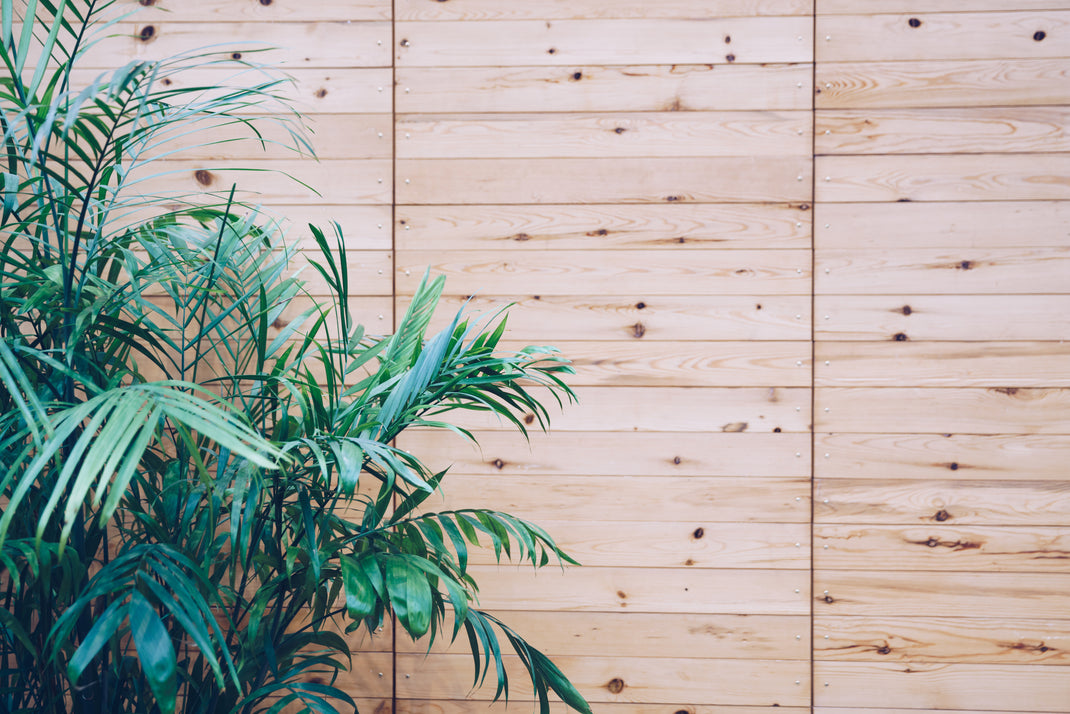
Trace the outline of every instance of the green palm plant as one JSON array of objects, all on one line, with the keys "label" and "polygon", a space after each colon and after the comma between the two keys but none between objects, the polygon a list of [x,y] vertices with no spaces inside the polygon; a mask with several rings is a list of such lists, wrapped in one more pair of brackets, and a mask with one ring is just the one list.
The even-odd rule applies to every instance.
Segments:
[{"label": "green palm plant", "polygon": [[[508,693],[502,634],[526,670],[544,713],[551,690],[580,712],[589,708],[559,669],[512,630],[477,607],[477,586],[468,569],[469,547],[491,545],[496,553],[535,564],[570,560],[540,527],[501,513],[481,509],[429,512],[425,502],[446,476],[392,443],[407,427],[444,428],[472,437],[448,421],[451,410],[490,411],[526,433],[521,414],[534,413],[543,428],[550,416],[539,395],[561,402],[574,396],[562,380],[571,367],[549,347],[500,352],[505,315],[476,322],[459,313],[443,331],[426,335],[443,283],[426,277],[393,336],[370,336],[353,320],[341,232],[310,227],[319,256],[310,261],[331,293],[279,328],[274,327],[305,289],[288,271],[291,256],[278,225],[229,193],[188,196],[145,194],[175,143],[208,126],[254,123],[235,112],[279,101],[280,80],[268,76],[251,86],[170,88],[163,79],[189,68],[222,62],[205,53],[131,65],[87,82],[76,71],[115,0],[0,0],[0,122],[4,150],[0,270],[0,712],[333,712],[356,708],[336,678],[349,664],[349,641],[339,632],[380,628],[389,617],[412,638],[457,638],[463,630],[472,648],[476,686],[490,677],[497,698]],[[297,116],[290,134],[296,149],[304,146]]]}]

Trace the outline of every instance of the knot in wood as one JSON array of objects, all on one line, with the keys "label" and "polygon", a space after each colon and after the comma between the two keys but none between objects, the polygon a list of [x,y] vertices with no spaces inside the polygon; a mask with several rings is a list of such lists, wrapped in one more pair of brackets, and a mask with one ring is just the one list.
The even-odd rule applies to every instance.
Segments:
[{"label": "knot in wood", "polygon": [[210,171],[203,169],[199,169],[194,172],[194,177],[197,182],[198,183],[204,186],[210,186],[214,178]]},{"label": "knot in wood", "polygon": [[615,694],[619,694],[625,688],[625,684],[623,680],[619,678],[614,678],[608,682],[606,686],[610,693]]},{"label": "knot in wood", "polygon": [[155,35],[155,27],[151,25],[147,25],[143,28],[142,28],[138,34],[139,39],[143,42],[147,42],[151,40]]},{"label": "knot in wood", "polygon": [[934,516],[934,520],[941,522],[948,520],[952,516],[945,510],[941,508]]},{"label": "knot in wood", "polygon": [[1038,31],[1034,33],[1033,38],[1036,41],[1043,41],[1047,34],[1043,31]]},{"label": "knot in wood", "polygon": [[704,537],[704,529],[701,527],[695,529],[692,536],[696,539],[700,539]]},{"label": "knot in wood", "polygon": [[921,26],[922,22],[917,18],[910,18],[908,21],[908,25],[913,28],[917,28]]}]

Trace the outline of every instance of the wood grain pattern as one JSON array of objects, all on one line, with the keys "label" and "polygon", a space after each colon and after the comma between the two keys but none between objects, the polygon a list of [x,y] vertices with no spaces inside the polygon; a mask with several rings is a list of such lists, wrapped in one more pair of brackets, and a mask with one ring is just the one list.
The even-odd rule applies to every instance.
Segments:
[{"label": "wood grain pattern", "polygon": [[[676,658],[652,659],[606,656],[597,658],[561,657],[558,663],[583,695],[598,706],[603,702],[628,702],[669,703],[681,700],[706,704],[727,704],[803,706],[809,701],[809,663],[787,660],[709,660]],[[398,656],[398,697],[403,700],[412,698],[490,700],[494,688],[484,688],[469,692],[472,663],[468,655],[448,655],[425,659],[419,654]],[[531,696],[530,680],[526,680],[514,657],[509,660],[514,676],[510,678],[511,692],[515,689],[517,698]]]},{"label": "wood grain pattern", "polygon": [[[554,432],[550,434],[532,433],[530,444],[518,435],[501,432],[477,432],[478,447],[450,433],[427,430],[409,430],[399,437],[399,445],[416,453],[436,454],[438,468],[453,463],[452,473],[497,478],[520,475],[569,477],[578,482],[585,476],[707,477],[711,476],[809,478],[809,460],[801,457],[809,448],[809,436],[805,434],[773,433],[631,433],[626,440],[611,432]],[[656,481],[646,485],[655,489]]]},{"label": "wood grain pattern", "polygon": [[[694,65],[650,65],[621,67],[586,65],[559,67],[421,68],[397,67],[397,111],[404,114],[419,113],[525,112],[789,110],[809,109],[813,92],[812,69],[806,64],[725,65],[704,64]],[[577,72],[581,73],[581,81],[574,79]]]},{"label": "wood grain pattern", "polygon": [[579,285],[585,291],[607,296],[649,295],[809,295],[811,290],[810,269],[811,253],[805,250],[720,251],[716,250],[689,252],[685,261],[663,251],[569,251],[566,261],[549,251],[519,255],[510,250],[456,251],[445,252],[422,250],[400,253],[397,260],[395,282],[400,293],[413,293],[418,286],[427,265],[435,275],[445,275],[450,290],[473,294],[483,292],[492,294],[523,290],[558,296],[574,294]]},{"label": "wood grain pattern", "polygon": [[[143,9],[135,19],[147,21],[161,19],[180,20],[186,22],[238,22],[247,21],[264,22],[285,21],[294,22],[391,20],[391,0],[317,0],[313,3],[296,0],[272,0],[266,3],[258,0],[198,0],[194,3],[184,2],[180,0],[155,0],[150,9]],[[138,9],[149,3],[144,3],[139,0],[121,0],[119,4],[125,11]]]},{"label": "wood grain pattern", "polygon": [[[810,390],[805,388],[607,387],[583,387],[576,390],[579,402],[560,415],[552,414],[552,423],[554,431],[616,431],[701,432],[718,431],[726,433],[807,431],[809,427]],[[457,423],[469,428],[484,429],[514,429],[511,424],[503,424],[497,418],[473,413],[468,415],[456,415]],[[1053,418],[1063,399],[1053,395],[1049,417]],[[534,414],[521,417],[530,424],[535,424]]]},{"label": "wood grain pattern", "polygon": [[866,707],[878,702],[887,706],[925,709],[1001,709],[1019,711],[1067,711],[1070,700],[1070,680],[1064,668],[1037,665],[1032,667],[970,664],[931,664],[853,663],[815,663],[814,681],[829,683],[829,687],[815,686],[815,704],[822,706],[843,706]]},{"label": "wood grain pattern", "polygon": [[596,158],[734,156],[810,154],[811,117],[809,112],[663,112],[659,113],[537,114],[403,115],[398,117],[398,159],[427,158],[529,158],[584,157]]},{"label": "wood grain pattern", "polygon": [[888,342],[870,343],[825,341],[815,345],[815,381],[820,386],[913,386],[1070,387],[1070,377],[1065,367],[1070,361],[1070,345],[1051,342]]},{"label": "wood grain pattern", "polygon": [[734,204],[642,205],[601,204],[528,206],[520,205],[484,206],[398,206],[396,239],[398,252],[431,248],[439,250],[477,250],[507,248],[520,254],[536,251],[643,249],[671,251],[709,249],[785,249],[810,247],[810,205],[806,204]]},{"label": "wood grain pattern", "polygon": [[1070,434],[1070,390],[1034,388],[853,388],[825,387],[815,390],[815,430],[832,432],[877,433],[889,431],[911,433],[1033,434]]},{"label": "wood grain pattern", "polygon": [[655,18],[606,20],[561,20],[550,23],[538,20],[468,21],[461,23],[395,22],[395,59],[398,66],[413,67],[490,66],[527,66],[589,64],[626,65],[675,64],[766,63],[808,62],[812,57],[811,39],[813,28],[811,18],[771,16],[756,18],[663,19]]},{"label": "wood grain pattern", "polygon": [[[692,527],[692,534],[706,523],[807,523],[810,517],[810,482],[808,478],[710,477],[578,476],[566,479],[552,476],[520,476],[490,480],[485,476],[458,474],[448,476],[448,494],[430,497],[424,507],[428,512],[467,507],[480,507],[503,511],[537,522],[556,519],[561,520],[634,523],[639,520],[686,523]],[[598,512],[593,514],[591,504],[596,502]],[[641,512],[637,514],[637,504],[642,504]]]},{"label": "wood grain pattern", "polygon": [[[1034,618],[1065,619],[1070,599],[1067,587],[1070,583],[1070,573],[994,573],[972,572],[951,573],[933,572],[912,572],[907,575],[895,572],[819,570],[815,572],[814,589],[815,618],[829,614],[892,617],[913,617],[938,615],[947,617],[1014,618],[1027,614]],[[939,610],[933,609],[939,601]]]},{"label": "wood grain pattern", "polygon": [[815,461],[815,478],[888,479],[946,480],[951,479],[1003,481],[1030,480],[1046,480],[1057,481],[1065,478],[1065,466],[1070,456],[1070,438],[1053,435],[1038,436],[921,435],[883,434],[867,435],[839,434],[815,434],[815,452],[831,454],[829,459],[822,458]]},{"label": "wood grain pattern", "polygon": [[[1004,248],[1012,244],[1021,248],[1044,246],[1070,246],[1070,202],[1055,201],[930,203],[878,203],[822,204],[819,209],[820,215],[814,224],[814,243],[819,254],[836,249],[910,249],[940,247],[968,249],[975,248]],[[1027,232],[1020,231],[1023,225],[1030,226]]]},{"label": "wood grain pattern", "polygon": [[[603,522],[540,519],[538,524],[551,533],[559,546],[586,567],[776,569],[808,570],[810,566],[810,529],[807,524],[785,523],[724,523],[660,522],[648,521],[649,515],[642,514],[643,520],[615,524]],[[470,562],[492,566],[496,561],[492,550],[473,551]],[[703,537],[696,537],[699,528]]]},{"label": "wood grain pattern", "polygon": [[913,248],[908,251],[888,249],[844,250],[822,250],[816,258],[814,291],[819,294],[901,294],[916,291],[932,294],[1054,294],[1070,292],[1070,282],[1066,278],[1070,265],[1070,248],[933,249]]},{"label": "wood grain pattern", "polygon": [[[796,707],[771,707],[737,705],[695,704],[679,699],[672,703],[613,703],[599,702],[598,707],[599,714],[676,714],[681,711],[686,711],[690,714],[809,714],[809,709]],[[468,714],[476,708],[480,711],[489,713],[513,711],[504,703],[493,704],[485,702],[474,704],[470,701],[437,699],[433,701],[423,700],[401,700],[397,702],[396,714]],[[567,714],[573,711],[562,703],[551,700],[549,704],[550,714]],[[528,704],[513,699],[515,709]]]},{"label": "wood grain pattern", "polygon": [[404,204],[622,203],[783,202],[810,200],[810,160],[797,157],[716,157],[712,158],[590,159],[497,159],[397,160],[397,203]]},{"label": "wood grain pattern", "polygon": [[943,525],[935,522],[926,526],[822,525],[814,527],[814,568],[824,570],[849,570],[875,568],[904,571],[937,570],[1000,572],[1070,573],[1070,536],[1064,527],[1051,526],[1043,527],[977,526]]},{"label": "wood grain pattern", "polygon": [[[1008,9],[1007,0],[874,0],[866,5],[879,13],[903,12],[922,13],[927,12],[980,11],[999,11]],[[818,10],[820,15],[835,14],[857,14],[859,7],[857,0],[821,0]],[[1065,0],[1023,0],[1015,3],[1015,9],[1026,10],[1065,9]]]},{"label": "wood grain pattern", "polygon": [[[549,656],[603,656],[608,653],[623,657],[657,658],[770,659],[809,660],[809,616],[656,614],[629,612],[514,612],[499,614],[514,630],[520,633],[535,647]],[[447,652],[458,654],[468,652],[467,640],[462,638],[451,646],[442,641],[432,650],[436,653]],[[399,652],[422,654],[427,646],[402,637],[397,639]]]},{"label": "wood grain pattern", "polygon": [[623,0],[610,4],[597,0],[543,0],[537,3],[502,3],[497,0],[453,0],[447,4],[433,0],[399,0],[396,4],[396,17],[400,20],[470,20],[558,19],[687,18],[713,18],[737,16],[788,15],[810,15],[813,11],[813,0],[718,0],[712,3],[707,0],[664,0],[654,5],[641,0]]},{"label": "wood grain pattern", "polygon": [[[1062,58],[1070,55],[1070,12],[1051,10],[1040,12],[927,12],[909,17],[899,14],[820,15],[816,22],[816,58],[817,62],[912,60],[974,60],[1020,58]],[[1044,34],[1035,39],[1039,30]]]},{"label": "wood grain pattern", "polygon": [[[820,478],[815,481],[815,523],[863,524],[958,525],[1012,525],[1053,527],[1070,525],[1070,486],[1065,481],[1015,480],[1008,481],[959,479],[885,480],[842,478]],[[954,471],[977,472],[968,465]]]},{"label": "wood grain pattern", "polygon": [[1029,341],[1070,339],[1070,299],[1062,295],[1033,296],[1029,295],[939,295],[910,294],[897,296],[815,296],[815,335],[817,339],[856,340],[894,340]]},{"label": "wood grain pattern", "polygon": [[818,63],[816,70],[816,105],[818,109],[839,108],[890,107],[907,108],[1067,104],[1070,99],[1070,69],[1062,59],[997,59],[900,62]]},{"label": "wood grain pattern", "polygon": [[[767,340],[807,340],[810,334],[810,301],[800,296],[730,296],[702,297],[678,296],[651,298],[640,295],[624,300],[595,295],[562,297],[512,294],[498,296],[447,296],[441,303],[441,316],[447,315],[466,304],[475,312],[494,312],[508,304],[518,305],[510,314],[508,335],[523,335],[528,342],[544,344],[570,340],[616,341],[645,339],[650,341]],[[431,324],[440,329],[445,326],[445,318],[439,317]],[[398,298],[399,315],[407,303],[407,298]]]},{"label": "wood grain pattern", "polygon": [[1070,109],[1063,107],[969,107],[890,110],[822,110],[815,113],[815,152],[820,155],[834,154],[941,153],[1038,153],[1070,151]]},{"label": "wood grain pattern", "polygon": [[814,620],[814,659],[821,661],[935,662],[1070,665],[1070,621],[1017,619],[994,621],[989,619],[928,617],[907,619],[901,618],[823,616]]},{"label": "wood grain pattern", "polygon": [[340,225],[346,250],[391,251],[391,225],[392,211],[390,205],[309,205],[291,204],[265,207],[265,214],[285,227],[290,245],[312,251],[317,248],[307,225],[311,223],[323,229],[328,235],[332,235],[331,222],[336,222]]},{"label": "wood grain pattern", "polygon": [[879,157],[832,156],[815,158],[815,202],[888,201],[954,201],[1057,200],[1070,198],[1070,154],[988,154],[960,155],[883,156]]}]

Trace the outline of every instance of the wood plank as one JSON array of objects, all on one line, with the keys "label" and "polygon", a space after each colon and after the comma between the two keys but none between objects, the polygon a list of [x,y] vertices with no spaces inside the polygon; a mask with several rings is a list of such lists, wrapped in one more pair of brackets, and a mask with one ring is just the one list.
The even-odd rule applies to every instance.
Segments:
[{"label": "wood plank", "polygon": [[[607,656],[597,658],[563,657],[556,662],[589,701],[669,703],[683,699],[692,703],[804,706],[809,700],[809,664],[800,661],[754,660],[709,660],[680,658],[652,659]],[[454,699],[489,700],[495,691],[492,686],[471,691],[472,657],[465,655],[439,655],[425,660],[420,654],[398,656],[398,699]],[[531,697],[531,685],[515,657],[510,657],[510,698]]]},{"label": "wood plank", "polygon": [[428,512],[462,508],[487,508],[506,512],[536,522],[558,519],[562,520],[635,523],[638,519],[687,523],[693,536],[702,541],[705,523],[807,523],[810,517],[810,479],[803,478],[628,476],[590,476],[563,478],[559,476],[519,476],[488,481],[485,476],[453,474],[447,477],[447,493],[430,497],[424,506]]},{"label": "wood plank", "polygon": [[911,388],[825,387],[815,390],[815,429],[821,431],[862,433],[901,432],[997,434],[1070,434],[1070,390],[1054,388]]},{"label": "wood plank", "polygon": [[110,28],[111,34],[87,51],[81,68],[108,69],[133,60],[158,60],[209,47],[221,58],[227,57],[268,64],[272,66],[332,68],[361,67],[390,67],[391,22],[249,22],[223,23],[211,21],[201,22],[177,22],[170,19],[150,19],[147,14],[135,23],[119,23]]},{"label": "wood plank", "polygon": [[[553,252],[523,253],[509,250],[457,251],[407,251],[398,255],[395,279],[399,293],[411,293],[416,290],[428,265],[434,275],[445,275],[451,292],[497,294],[518,290],[538,291],[542,295],[571,295],[579,288],[605,296],[642,294],[651,296],[670,295],[810,295],[811,252],[807,250],[714,250],[688,252],[684,262],[669,251],[569,251],[566,259]],[[1050,268],[1057,269],[1060,261],[1056,258]],[[1070,261],[1069,250],[1061,257]]]},{"label": "wood plank", "polygon": [[[703,705],[688,703],[683,700],[678,700],[674,703],[653,704],[625,703],[598,703],[599,714],[677,714],[682,711],[692,714],[810,714],[810,709],[797,707],[774,707],[715,705]],[[436,699],[432,701],[426,700],[398,700],[396,714],[470,714],[475,711],[491,714],[515,711],[519,706],[513,698],[513,709],[509,709],[507,704],[500,702],[496,704],[479,702]],[[550,701],[550,714],[569,714],[574,711],[561,702]]]},{"label": "wood plank", "polygon": [[452,473],[488,478],[501,479],[516,476],[554,476],[560,481],[564,475],[574,482],[582,476],[708,477],[712,476],[809,478],[809,459],[801,456],[809,451],[809,436],[805,434],[717,433],[633,433],[625,435],[602,432],[558,432],[550,434],[532,434],[530,443],[516,434],[488,431],[474,433],[478,447],[448,431],[411,430],[398,437],[398,445],[415,453],[436,454],[436,463],[452,464]]},{"label": "wood plank", "polygon": [[978,342],[962,343],[934,342],[887,342],[871,343],[822,341],[815,345],[816,356],[815,379],[818,386],[911,386],[1070,387],[1070,377],[1065,366],[1070,363],[1070,345],[1053,342]]},{"label": "wood plank", "polygon": [[[810,200],[810,160],[798,157],[717,157],[700,159],[680,158],[612,159],[499,159],[397,160],[396,167],[398,180],[396,198],[398,204],[623,203],[782,202]],[[523,182],[515,181],[517,176],[525,177]]]},{"label": "wood plank", "polygon": [[1070,151],[1070,107],[972,107],[968,108],[942,108],[889,110],[821,110],[815,113],[815,152],[821,155],[835,154],[944,153],[1036,153]]},{"label": "wood plank", "polygon": [[[703,432],[718,431],[727,433],[808,431],[809,425],[810,390],[804,388],[613,387],[581,387],[576,390],[579,403],[566,408],[562,414],[551,413],[553,431],[614,431]],[[510,424],[501,422],[494,416],[473,413],[456,416],[456,422],[468,428],[498,430],[515,428]],[[1062,407],[1062,395],[1055,395],[1048,398],[1053,406],[1047,410],[1049,418],[1056,418],[1056,410]],[[522,418],[529,424],[536,425],[534,414],[525,414]]]},{"label": "wood plank", "polygon": [[311,223],[321,228],[333,240],[332,220],[340,225],[346,250],[391,250],[391,223],[392,213],[390,205],[324,205],[293,204],[264,207],[265,215],[281,222],[286,231],[288,245],[307,250],[315,250],[316,246],[307,225]]},{"label": "wood plank", "polygon": [[[465,305],[474,312],[492,313],[509,304],[517,305],[510,313],[508,335],[522,337],[529,342],[542,344],[570,340],[614,341],[640,339],[655,341],[760,340],[806,340],[810,334],[810,301],[799,296],[753,296],[749,298],[736,296],[698,297],[685,296],[650,298],[640,295],[626,301],[596,295],[563,297],[511,294],[498,296],[445,296],[439,305],[442,317]],[[431,324],[439,329],[449,323],[440,316]],[[399,315],[409,301],[403,295],[398,300]]]},{"label": "wood plank", "polygon": [[[881,13],[902,12],[941,12],[964,11],[998,11],[1007,9],[1008,5],[1007,0],[872,0],[868,6]],[[856,0],[821,0],[819,11],[821,15],[836,14],[858,14],[859,6]],[[1065,9],[1065,0],[1020,0],[1014,4],[1017,10],[1026,10]]]},{"label": "wood plank", "polygon": [[902,524],[923,525],[952,524],[957,526],[993,524],[1050,527],[1070,525],[1070,486],[1064,481],[1035,481],[1025,480],[1003,481],[963,480],[884,480],[841,478],[820,478],[815,481],[815,522],[846,524]]},{"label": "wood plank", "polygon": [[178,0],[120,0],[118,6],[125,12],[151,6],[147,9],[142,9],[135,19],[143,21],[154,21],[158,18],[191,22],[239,22],[246,21],[271,22],[280,21],[299,22],[391,20],[391,0],[318,0],[314,4],[297,0],[271,0],[264,2],[257,0],[244,0],[238,3],[231,0],[199,0],[195,3],[182,2]]},{"label": "wood plank", "polygon": [[397,67],[397,112],[402,113],[540,112],[786,110],[809,110],[813,93],[811,66],[802,64],[728,65],[694,65],[654,65],[615,67],[576,65],[564,67],[417,68]]},{"label": "wood plank", "polygon": [[818,63],[816,70],[816,105],[818,109],[880,107],[938,107],[1036,105],[1056,105],[1070,103],[1070,66],[1061,59],[1000,59],[996,60],[967,60],[902,62]]},{"label": "wood plank", "polygon": [[848,570],[872,568],[903,571],[942,570],[995,572],[1070,573],[1070,536],[1065,527],[964,526],[934,523],[926,526],[825,525],[815,526],[813,568],[820,570]]},{"label": "wood plank", "polygon": [[831,454],[829,459],[819,458],[815,463],[816,478],[885,479],[952,479],[1005,481],[1026,480],[1045,480],[1056,481],[1064,479],[1070,452],[1070,439],[1053,435],[1033,436],[913,435],[887,434],[862,435],[842,434],[816,434],[814,451]]},{"label": "wood plank", "polygon": [[440,20],[597,19],[713,18],[738,16],[791,15],[810,15],[813,10],[813,0],[718,0],[712,3],[707,0],[662,0],[655,5],[641,0],[623,0],[610,5],[598,0],[543,0],[537,3],[502,3],[497,0],[454,0],[448,4],[431,0],[399,0],[396,4],[396,17],[400,20]]},{"label": "wood plank", "polygon": [[485,609],[548,611],[784,615],[799,615],[809,613],[809,572],[796,570],[752,570],[656,568],[545,568],[534,574],[529,567],[472,566],[469,570],[480,586],[480,603]]},{"label": "wood plank", "polygon": [[816,255],[814,291],[819,294],[899,294],[922,290],[928,294],[1054,294],[1070,292],[1070,282],[1066,279],[1070,266],[1070,247],[965,249],[913,248],[909,250],[856,249],[824,250]]},{"label": "wood plank", "polygon": [[822,204],[814,224],[814,242],[819,255],[827,250],[854,248],[865,249],[952,247],[964,249],[1007,247],[1013,235],[1013,245],[1022,248],[1045,246],[1070,246],[1070,233],[1066,228],[1070,220],[1070,202],[998,202],[985,203],[972,202],[954,203],[909,203]]},{"label": "wood plank", "polygon": [[[365,251],[347,250],[344,259],[349,272],[351,284],[348,296],[384,296],[388,297],[392,295],[391,269],[393,255],[388,251]],[[292,269],[301,271],[299,277],[304,283],[305,289],[310,296],[317,297],[333,295],[333,291],[320,273],[310,266],[310,261],[322,261],[322,254],[317,250],[312,251],[299,251],[295,253],[290,265]]]},{"label": "wood plank", "polygon": [[994,621],[990,619],[929,617],[905,619],[901,618],[823,616],[814,620],[814,659],[820,661],[932,662],[1010,664],[1070,664],[1070,621],[1017,619]]},{"label": "wood plank", "polygon": [[1011,295],[999,296],[977,295],[824,296],[815,296],[815,334],[818,340],[952,340],[975,341],[1010,340],[1057,340],[1070,339],[1070,299],[1061,295]]},{"label": "wood plank", "polygon": [[540,20],[466,21],[458,23],[416,22],[398,21],[395,25],[395,59],[398,66],[413,67],[488,66],[557,66],[578,64],[613,65],[760,63],[811,62],[813,25],[810,17],[768,17],[678,19],[654,18],[608,20],[588,19],[547,22]]},{"label": "wood plank", "polygon": [[[167,152],[181,150],[174,158],[206,160],[289,159],[311,155],[309,148],[291,135],[289,131],[298,129],[274,118],[261,116],[254,119],[260,138],[238,120],[232,120],[220,126],[206,126],[192,135],[179,137],[162,147]],[[356,115],[320,114],[309,117],[306,122],[308,131],[303,138],[317,155],[324,159],[391,159],[393,154],[393,122],[391,114],[360,114]]]},{"label": "wood plank", "polygon": [[1039,12],[923,12],[907,17],[901,14],[820,15],[816,22],[816,54],[818,62],[913,60],[974,60],[1020,58],[1062,58],[1070,56],[1070,12],[1050,10]]},{"label": "wood plank", "polygon": [[868,707],[878,703],[885,706],[925,709],[1001,709],[1019,711],[1070,711],[1070,680],[1064,668],[1043,666],[1012,666],[969,664],[931,664],[853,663],[815,663],[815,704],[822,706],[847,706]]},{"label": "wood plank", "polygon": [[1024,612],[1035,618],[1066,619],[1070,606],[1070,573],[965,573],[913,572],[908,575],[895,572],[817,570],[814,575],[814,599],[815,617],[838,615],[894,617],[916,617],[931,616],[938,609],[940,616],[1005,619],[1020,617]]},{"label": "wood plank", "polygon": [[890,201],[956,201],[1057,200],[1070,198],[1070,154],[989,154],[961,155],[880,156],[882,157],[852,156],[819,157],[815,161],[815,202]]},{"label": "wood plank", "polygon": [[330,160],[320,161],[296,159],[277,160],[261,159],[244,159],[237,161],[200,161],[171,160],[155,162],[150,169],[158,173],[130,185],[130,190],[150,194],[156,193],[194,195],[215,191],[225,196],[233,184],[239,185],[238,198],[254,203],[277,204],[389,204],[391,200],[391,161],[387,159]]},{"label": "wood plank", "polygon": [[[535,647],[549,656],[598,657],[611,653],[615,656],[653,658],[675,657],[719,659],[778,659],[809,660],[810,625],[808,616],[707,615],[619,612],[600,613],[582,612],[514,612],[494,613]],[[467,653],[469,644],[463,637],[451,646],[442,641],[433,648],[434,653]],[[427,651],[427,644],[398,637],[398,652],[421,654]]]},{"label": "wood plank", "polygon": [[[431,248],[442,250],[481,250],[508,247],[515,251],[614,249],[698,250],[715,247],[722,249],[787,249],[810,248],[810,203],[800,204],[769,204],[609,205],[399,206],[397,210],[397,250],[404,251]],[[1048,205],[1064,205],[1070,221],[1069,203]]]},{"label": "wood plank", "polygon": [[585,157],[596,158],[734,156],[810,154],[812,129],[810,112],[686,112],[587,114],[519,114],[399,115],[397,158],[530,158]]},{"label": "wood plank", "polygon": [[[748,569],[783,569],[808,570],[810,566],[810,527],[806,524],[784,523],[704,523],[700,525],[675,519],[669,522],[654,522],[645,514],[636,514],[641,521],[614,523],[539,519],[539,525],[551,533],[557,544],[574,559],[589,567],[709,568]],[[477,550],[472,553],[470,562],[485,565],[497,563],[493,551]],[[702,538],[694,537],[700,527]],[[1033,558],[1045,557],[1040,553]]]},{"label": "wood plank", "polygon": [[557,343],[562,353],[572,361],[577,373],[568,379],[569,385],[624,386],[811,386],[810,343],[802,341],[790,342],[712,342],[680,343],[636,342],[627,343],[577,342]]}]

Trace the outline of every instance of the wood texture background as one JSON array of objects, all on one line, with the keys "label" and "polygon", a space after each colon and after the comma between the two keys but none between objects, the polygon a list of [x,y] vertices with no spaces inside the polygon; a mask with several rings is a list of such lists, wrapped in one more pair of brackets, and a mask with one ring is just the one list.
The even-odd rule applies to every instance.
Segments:
[{"label": "wood texture background", "polygon": [[[426,267],[449,276],[444,307],[487,311],[512,303],[508,344],[555,344],[576,361],[579,403],[553,419],[554,432],[525,443],[492,422],[472,421],[481,450],[429,432],[405,435],[402,444],[453,470],[436,504],[499,507],[545,524],[586,566],[534,573],[476,558],[483,604],[554,657],[601,714],[856,714],[1070,712],[1070,153],[1070,4],[1065,0],[494,0],[123,0],[133,14],[94,55],[99,66],[217,43],[222,56],[246,55],[262,42],[281,48],[260,58],[283,63],[296,105],[308,118],[320,160],[229,142],[173,162],[181,189],[226,189],[236,177],[277,214],[291,217],[297,242],[307,221],[342,223],[354,276],[354,308],[370,330],[389,330]],[[366,713],[433,714],[487,711],[491,691],[469,688],[471,664],[462,650],[379,638],[362,643],[345,680]],[[522,673],[514,671],[514,710],[529,710]],[[287,171],[319,191],[271,173],[234,174],[234,166]],[[215,68],[175,82],[223,82],[227,74]]]}]

